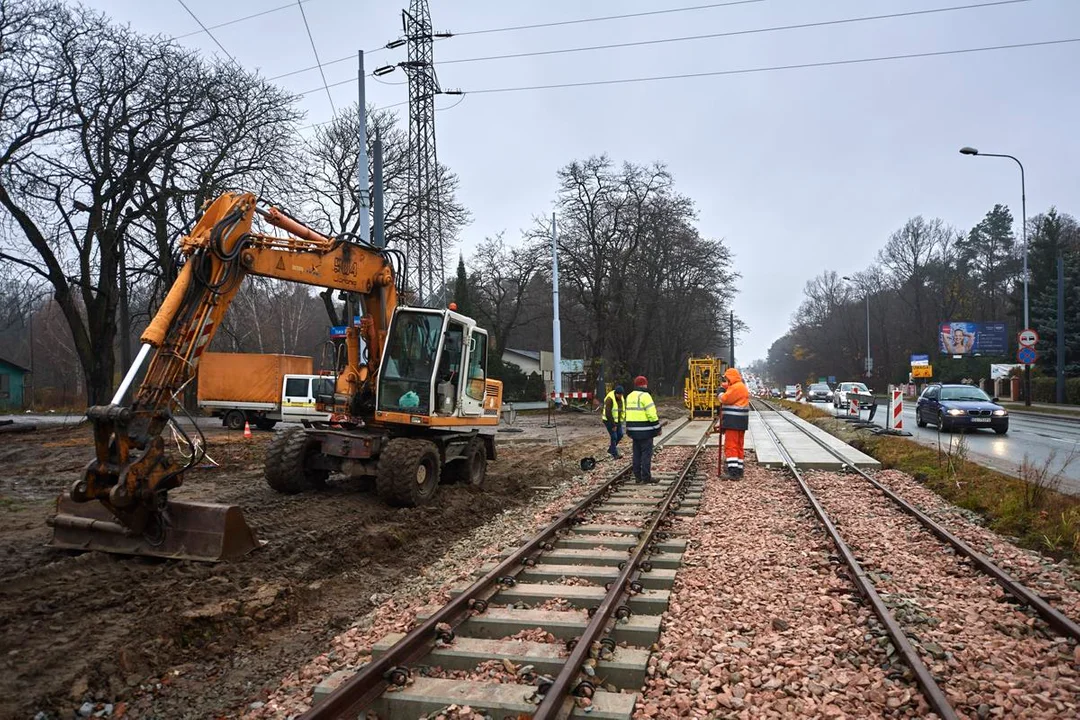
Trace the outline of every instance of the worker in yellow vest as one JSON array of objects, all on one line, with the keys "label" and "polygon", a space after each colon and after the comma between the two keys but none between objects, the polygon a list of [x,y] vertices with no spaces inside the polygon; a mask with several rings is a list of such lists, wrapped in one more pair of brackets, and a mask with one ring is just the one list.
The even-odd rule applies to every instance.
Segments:
[{"label": "worker in yellow vest", "polygon": [[618,444],[626,431],[626,410],[624,389],[622,385],[617,385],[604,397],[603,418],[604,424],[609,434],[610,442],[608,451],[614,460],[622,457],[618,450]]},{"label": "worker in yellow vest", "polygon": [[637,376],[634,381],[634,390],[626,396],[626,423],[627,433],[632,440],[633,460],[632,470],[636,482],[643,483],[654,482],[651,475],[651,463],[653,451],[653,439],[660,434],[661,429],[655,404],[649,392],[647,379],[643,376]]}]

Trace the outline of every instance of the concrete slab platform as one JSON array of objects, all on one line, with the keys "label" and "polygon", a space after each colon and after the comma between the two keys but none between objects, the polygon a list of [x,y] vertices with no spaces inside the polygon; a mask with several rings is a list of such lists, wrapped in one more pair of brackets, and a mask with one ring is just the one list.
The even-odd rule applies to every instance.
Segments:
[{"label": "concrete slab platform", "polygon": [[[530,716],[537,706],[527,699],[535,692],[535,687],[523,684],[481,683],[414,676],[413,683],[397,691],[383,693],[371,708],[381,720],[414,720],[440,710],[450,705],[468,706],[496,717]],[[575,706],[568,716],[574,718],[591,718],[595,720],[630,720],[638,694],[613,693],[599,690],[593,696],[589,714]]]},{"label": "concrete slab platform", "polygon": [[[586,610],[562,611],[523,609],[507,609],[503,607],[491,606],[484,613],[472,616],[458,626],[455,632],[458,637],[468,637],[498,639],[509,637],[521,631],[540,627],[561,641],[580,637],[589,620]],[[615,623],[612,635],[618,644],[624,642],[634,647],[648,648],[660,637],[661,615],[632,614],[626,621]],[[422,621],[431,616],[439,606],[425,606],[418,611],[417,618]]]},{"label": "concrete slab platform", "polygon": [[783,460],[767,430],[766,425],[775,432],[781,443],[798,466],[803,469],[839,470],[845,465],[877,470],[881,464],[872,458],[786,411],[783,415],[791,418],[839,452],[844,459],[839,459],[828,452],[782,416],[771,412],[752,412],[750,419],[750,434],[754,437],[756,459],[759,465],[770,468],[779,468],[784,466]]},{"label": "concrete slab platform", "polygon": [[697,445],[708,429],[712,424],[712,420],[692,420],[684,426],[667,440],[665,445],[671,447],[688,446],[693,447]]},{"label": "concrete slab platform", "polygon": [[[553,676],[561,670],[566,660],[566,652],[563,645],[519,640],[502,640],[456,637],[451,645],[437,648],[431,651],[424,661],[426,665],[449,669],[472,671],[479,663],[495,659],[506,659],[519,666],[532,665],[534,673]],[[633,688],[641,687],[645,680],[649,650],[635,648],[618,648],[611,660],[599,660],[596,668],[597,674],[617,686]],[[382,655],[395,643],[404,637],[404,633],[391,633],[376,643],[372,651],[373,658]]]}]

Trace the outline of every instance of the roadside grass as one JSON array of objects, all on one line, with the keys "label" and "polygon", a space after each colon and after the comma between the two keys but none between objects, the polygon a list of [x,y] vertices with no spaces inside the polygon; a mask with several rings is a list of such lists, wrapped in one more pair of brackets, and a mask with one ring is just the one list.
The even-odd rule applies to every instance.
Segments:
[{"label": "roadside grass", "polygon": [[[1080,560],[1080,498],[1058,492],[1062,474],[1054,468],[1063,458],[1051,456],[1045,463],[1035,464],[1023,461],[1018,478],[982,466],[967,459],[967,446],[963,434],[942,434],[940,447],[925,446],[907,438],[873,434],[855,430],[843,423],[835,421],[829,413],[809,405],[784,402],[785,407],[804,419],[812,422],[880,461],[883,468],[901,470],[955,505],[979,514],[990,529],[1015,541],[1018,545],[1047,554],[1057,559]],[[1067,464],[1080,459],[1073,455],[1062,460]]]}]

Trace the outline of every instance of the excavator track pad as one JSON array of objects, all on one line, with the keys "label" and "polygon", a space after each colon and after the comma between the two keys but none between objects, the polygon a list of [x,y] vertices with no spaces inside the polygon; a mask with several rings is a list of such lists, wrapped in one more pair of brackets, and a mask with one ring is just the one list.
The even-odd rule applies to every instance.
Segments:
[{"label": "excavator track pad", "polygon": [[57,514],[47,522],[55,530],[49,547],[78,550],[95,550],[119,554],[214,562],[238,559],[262,545],[244,519],[242,511],[238,506],[190,501],[169,500],[151,532],[136,534],[118,522],[106,506],[96,501],[77,502],[64,493],[57,500]]}]

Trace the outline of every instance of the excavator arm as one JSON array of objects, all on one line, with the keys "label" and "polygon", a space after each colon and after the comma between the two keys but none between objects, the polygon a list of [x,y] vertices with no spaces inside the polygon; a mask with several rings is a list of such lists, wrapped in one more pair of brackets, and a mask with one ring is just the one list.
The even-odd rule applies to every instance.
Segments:
[{"label": "excavator arm", "polygon": [[[207,348],[246,276],[252,274],[339,290],[360,296],[360,327],[348,327],[346,337],[347,360],[338,377],[333,413],[361,423],[359,398],[370,396],[397,299],[392,265],[386,253],[372,247],[322,235],[277,209],[260,207],[255,194],[227,192],[209,204],[191,234],[181,239],[181,250],[188,258],[161,306],[143,334],[141,350],[109,405],[91,407],[86,414],[94,427],[95,457],[61,501],[54,521],[54,545],[198,559],[222,559],[243,554],[257,545],[238,508],[167,500],[168,491],[181,485],[184,473],[202,460],[202,445],[188,440],[189,455],[167,453],[163,433],[170,422],[180,435],[185,431],[173,421],[173,410],[179,395],[195,376],[200,356]],[[129,406],[122,402],[147,357],[150,362]],[[287,232],[282,236],[252,231],[256,214],[268,224]],[[101,505],[89,513],[72,511],[72,506],[94,502]],[[360,337],[368,347],[368,361],[360,361]],[[86,544],[83,536],[96,536],[95,544]]]}]

